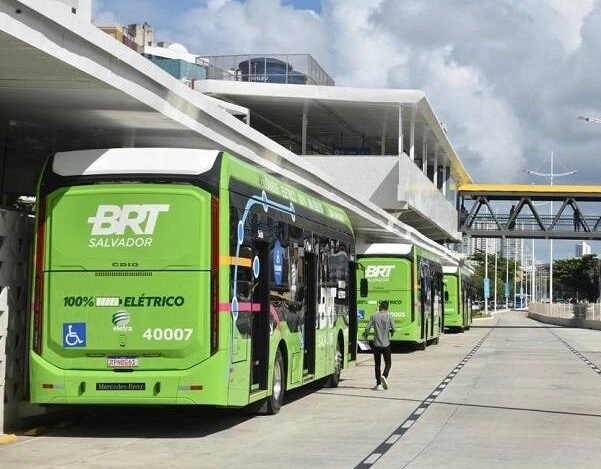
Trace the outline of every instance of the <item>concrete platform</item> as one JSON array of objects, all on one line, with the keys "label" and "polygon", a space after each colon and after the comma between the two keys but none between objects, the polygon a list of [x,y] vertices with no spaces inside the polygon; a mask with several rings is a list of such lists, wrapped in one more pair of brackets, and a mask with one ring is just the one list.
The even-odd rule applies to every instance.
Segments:
[{"label": "concrete platform", "polygon": [[601,369],[601,335],[600,331],[563,328],[534,322],[522,312],[506,312],[476,321],[469,332],[443,335],[440,344],[423,351],[398,350],[394,352],[389,391],[374,391],[372,355],[360,354],[357,366],[345,371],[339,388],[322,388],[290,393],[280,413],[275,416],[254,416],[238,411],[212,411],[187,408],[170,409],[138,408],[84,408],[65,428],[53,427],[41,436],[30,437],[18,432],[16,442],[0,446],[1,469],[78,467],[95,468],[173,467],[316,468],[499,468],[596,468],[601,460]]}]

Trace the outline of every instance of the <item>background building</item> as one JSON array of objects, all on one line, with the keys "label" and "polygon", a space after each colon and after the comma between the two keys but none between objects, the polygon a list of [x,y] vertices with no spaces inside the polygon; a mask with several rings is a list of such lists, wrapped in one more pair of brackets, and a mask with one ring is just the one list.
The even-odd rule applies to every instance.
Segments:
[{"label": "background building", "polygon": [[591,246],[587,243],[583,241],[584,242],[577,243],[575,247],[575,257],[581,257],[585,255],[591,254]]}]

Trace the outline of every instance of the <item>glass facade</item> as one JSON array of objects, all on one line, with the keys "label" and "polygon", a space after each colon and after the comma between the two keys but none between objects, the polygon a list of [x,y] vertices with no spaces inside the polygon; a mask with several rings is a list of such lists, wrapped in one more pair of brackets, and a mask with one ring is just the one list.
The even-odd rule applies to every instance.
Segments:
[{"label": "glass facade", "polygon": [[275,55],[231,55],[202,57],[198,62],[207,68],[207,79],[291,84],[302,84],[326,86],[334,86],[335,82],[309,54],[279,54]]}]

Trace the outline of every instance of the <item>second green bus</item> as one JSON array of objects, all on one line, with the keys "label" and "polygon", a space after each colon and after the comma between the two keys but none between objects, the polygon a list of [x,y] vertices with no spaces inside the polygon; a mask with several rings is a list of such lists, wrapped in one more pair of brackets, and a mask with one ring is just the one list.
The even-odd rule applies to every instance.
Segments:
[{"label": "second green bus", "polygon": [[404,243],[377,243],[358,249],[358,259],[359,265],[368,284],[368,295],[357,299],[358,329],[359,339],[363,336],[368,320],[378,309],[379,303],[384,300],[389,301],[389,311],[395,321],[396,331],[391,338],[391,343],[411,343],[423,350],[430,344],[437,344],[444,328],[444,320],[442,294],[443,290],[443,275],[441,258],[437,254],[417,245]]}]

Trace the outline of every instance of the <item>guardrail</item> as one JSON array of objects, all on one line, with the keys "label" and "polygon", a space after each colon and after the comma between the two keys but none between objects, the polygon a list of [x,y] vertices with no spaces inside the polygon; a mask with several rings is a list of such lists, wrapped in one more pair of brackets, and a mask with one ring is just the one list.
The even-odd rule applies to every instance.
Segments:
[{"label": "guardrail", "polygon": [[601,304],[597,303],[579,303],[573,304],[551,303],[531,303],[528,309],[528,317],[544,323],[553,324],[561,326],[594,329],[601,330]]},{"label": "guardrail", "polygon": [[574,304],[556,303],[531,303],[529,310],[530,312],[550,317],[567,318],[579,317],[584,319],[601,321],[601,304],[597,303],[578,303]]}]

